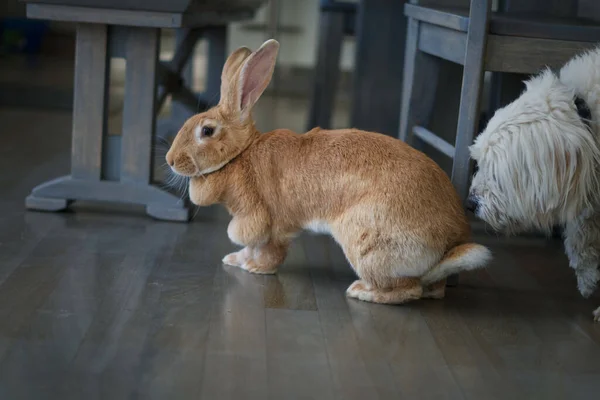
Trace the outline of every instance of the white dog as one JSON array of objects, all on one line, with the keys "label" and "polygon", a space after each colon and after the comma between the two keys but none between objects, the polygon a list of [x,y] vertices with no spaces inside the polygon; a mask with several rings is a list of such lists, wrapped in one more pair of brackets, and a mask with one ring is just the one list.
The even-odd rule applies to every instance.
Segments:
[{"label": "white dog", "polygon": [[[564,242],[570,265],[576,272],[579,292],[586,298],[592,294],[600,278],[600,109],[600,48],[572,59],[556,74],[548,70],[527,82],[525,92],[514,102],[497,111],[471,147],[471,155],[478,165],[478,170],[474,176],[468,201],[471,210],[495,229],[509,233],[535,229],[549,232],[555,224],[564,226]],[[600,322],[600,307],[594,311],[594,319]]]}]

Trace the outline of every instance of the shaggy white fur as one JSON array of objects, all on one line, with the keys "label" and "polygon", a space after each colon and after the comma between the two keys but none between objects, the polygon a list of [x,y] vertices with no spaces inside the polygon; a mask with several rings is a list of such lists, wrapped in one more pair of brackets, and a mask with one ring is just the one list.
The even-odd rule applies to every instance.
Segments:
[{"label": "shaggy white fur", "polygon": [[[471,203],[476,205],[475,214],[496,229],[510,234],[532,229],[550,232],[554,225],[564,225],[565,247],[571,266],[576,272],[579,291],[585,297],[591,296],[600,278],[600,137],[600,47],[570,60],[557,75],[548,69],[526,83],[526,90],[517,100],[496,112],[486,128],[471,147],[471,157],[478,162],[478,170],[473,179],[470,194]],[[577,95],[590,107],[591,121],[584,121],[578,113],[575,101]],[[600,307],[594,313],[595,320],[600,321]]]}]

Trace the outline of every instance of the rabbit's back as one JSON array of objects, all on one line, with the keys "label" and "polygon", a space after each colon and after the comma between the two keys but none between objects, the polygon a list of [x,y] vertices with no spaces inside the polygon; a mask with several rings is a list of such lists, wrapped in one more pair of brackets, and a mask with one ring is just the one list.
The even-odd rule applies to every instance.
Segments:
[{"label": "rabbit's back", "polygon": [[278,130],[263,134],[245,153],[255,177],[258,191],[273,214],[284,216],[291,226],[313,224],[317,221],[335,219],[354,206],[366,206],[371,209],[375,223],[399,225],[404,229],[424,229],[438,234],[442,237],[458,237],[457,242],[469,237],[468,223],[458,197],[447,175],[427,156],[396,139],[380,134],[352,129],[325,131],[318,128],[301,135],[285,130]]}]

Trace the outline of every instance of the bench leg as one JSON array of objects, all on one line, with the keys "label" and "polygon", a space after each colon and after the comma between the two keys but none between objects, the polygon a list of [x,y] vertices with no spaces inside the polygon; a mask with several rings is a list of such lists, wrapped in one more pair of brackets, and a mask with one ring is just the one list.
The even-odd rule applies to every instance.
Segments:
[{"label": "bench leg", "polygon": [[[108,26],[101,24],[77,24],[74,87],[72,148],[71,165],[71,176],[76,179],[83,179],[93,182],[99,182],[102,177],[102,149],[107,127],[107,111],[109,72],[108,55]],[[32,194],[26,198],[25,204],[28,209],[47,211],[60,211],[65,210],[74,198],[70,192],[58,190],[49,197],[44,184],[33,189]]]},{"label": "bench leg", "polygon": [[178,221],[186,221],[190,218],[187,202],[172,194],[152,186],[152,154],[155,119],[156,81],[156,70],[158,59],[158,28],[128,28],[115,31],[125,43],[125,55],[127,59],[127,68],[123,117],[123,133],[119,141],[107,140],[107,120],[109,44],[109,31],[106,25],[96,24],[79,24],[77,30],[73,122],[72,157],[71,174],[42,184],[34,188],[26,200],[26,208],[47,211],[59,211],[65,209],[73,200],[102,201],[145,205],[148,214],[156,218]]}]

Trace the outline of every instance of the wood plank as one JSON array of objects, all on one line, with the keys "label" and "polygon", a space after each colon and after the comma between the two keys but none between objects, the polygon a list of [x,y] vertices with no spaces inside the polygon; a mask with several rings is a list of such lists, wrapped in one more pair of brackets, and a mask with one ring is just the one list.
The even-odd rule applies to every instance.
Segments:
[{"label": "wood plank", "polygon": [[415,84],[417,71],[415,68],[417,63],[418,49],[419,23],[414,18],[409,18],[407,29],[407,36],[405,48],[405,61],[403,73],[402,99],[400,113],[400,122],[398,135],[399,139],[410,144],[412,143],[412,128],[415,123],[414,111],[411,109],[413,98],[419,96],[414,96],[413,84]]},{"label": "wood plank", "polygon": [[319,317],[317,311],[295,310],[283,310],[267,309],[266,314],[266,323],[268,348],[267,356],[269,383],[269,397],[275,399],[283,398],[290,399],[304,399],[309,398],[334,399],[334,392],[323,333],[319,321]]},{"label": "wood plank", "polygon": [[404,11],[406,16],[421,21],[431,24],[441,26],[459,31],[466,32],[469,24],[468,13],[468,8],[456,8],[430,7],[414,4],[406,3]]},{"label": "wood plank", "polygon": [[[227,253],[235,250],[222,226],[228,221],[223,211],[207,208],[199,211],[204,223],[190,225],[192,231],[181,239],[182,251],[194,251],[204,263],[213,266],[215,273],[211,285],[205,289],[210,296],[212,305],[209,315],[209,328],[206,340],[206,366],[198,376],[198,382],[202,385],[197,398],[208,399],[225,399],[252,398],[263,399],[268,397],[267,346],[264,299],[264,276],[250,274],[240,268],[221,265],[221,259]],[[208,230],[217,232],[210,239],[207,235],[208,246],[199,246],[195,236]],[[188,264],[189,275],[195,276],[193,264]],[[180,281],[185,281],[187,274],[181,276]]]},{"label": "wood plank", "polygon": [[125,93],[123,116],[123,120],[121,156],[121,181],[148,184],[152,181],[152,153],[156,116],[156,85],[159,39],[159,30],[152,28],[132,28],[127,35]]},{"label": "wood plank", "polygon": [[91,7],[83,7],[59,5],[37,4],[28,3],[26,9],[28,18],[58,21],[73,22],[80,22],[94,24],[105,24],[131,26],[163,28],[177,28],[182,26],[182,14],[169,12],[138,11]]},{"label": "wood plank", "polygon": [[182,12],[186,10],[190,4],[190,0],[173,0],[166,2],[162,0],[80,0],[24,0],[24,2],[31,3],[39,3],[53,5],[78,6],[83,7],[97,7],[100,5],[104,7],[120,10],[126,10],[143,11],[147,10],[167,12]]},{"label": "wood plank", "polygon": [[310,271],[314,267],[310,262],[302,243],[292,243],[285,261],[278,271],[278,274],[271,276],[265,276],[264,297],[264,306],[268,308],[283,309],[316,310],[317,308],[313,284]]},{"label": "wood plank", "polygon": [[600,27],[597,22],[589,19],[557,17],[538,15],[535,12],[522,15],[518,14],[511,14],[505,15],[499,14],[494,16],[490,23],[490,32],[495,35],[531,38],[539,38],[555,40],[575,41],[597,43],[600,39]]},{"label": "wood plank", "polygon": [[[163,275],[169,266],[167,262],[178,236],[174,231],[162,229],[158,226],[149,226],[145,233],[132,242],[131,249],[123,260],[119,275],[108,287],[107,293],[94,316],[93,320],[72,361],[71,368],[76,371],[80,371],[82,378],[74,386],[75,392],[85,392],[85,386],[90,384],[93,375],[112,380],[113,384],[102,389],[106,397],[117,398],[129,397],[139,386],[139,375],[145,362],[148,340],[153,335],[157,314],[162,310],[157,306],[161,295],[161,286],[154,283],[159,275]],[[140,254],[140,246],[149,246],[148,252]]]},{"label": "wood plank", "polygon": [[[143,370],[139,384],[139,398],[158,399],[170,398],[175,393],[200,393],[202,389],[202,376],[206,367],[212,367],[211,360],[207,358],[208,344],[207,339],[210,325],[214,280],[217,265],[212,262],[210,257],[199,256],[191,263],[185,264],[170,262],[168,268],[163,269],[164,274],[157,274],[150,284],[161,289],[154,317],[154,328],[148,338],[143,360]],[[180,239],[188,235],[184,234]]]},{"label": "wood plank", "polygon": [[[378,361],[386,363],[391,370],[391,376],[402,398],[409,398],[432,399],[436,398],[449,399],[460,399],[464,397],[442,353],[436,343],[428,326],[419,309],[423,304],[409,304],[398,307],[383,307],[353,300],[350,304],[350,309],[354,324],[354,328],[360,338],[363,349],[363,358],[367,364]],[[419,379],[425,376],[429,377],[427,380]],[[438,384],[432,385],[432,380]]]},{"label": "wood plank", "polygon": [[596,43],[584,43],[568,41],[533,38],[522,38],[493,35],[489,35],[485,58],[485,68],[490,71],[524,73],[536,73],[546,67],[555,68],[560,68],[570,59],[574,56],[580,53],[595,47]]},{"label": "wood plank", "polygon": [[79,179],[73,179],[69,177],[61,177],[47,182],[35,188],[33,192],[34,196],[53,198],[60,198],[63,196],[69,199],[76,200],[103,201],[134,204],[152,204],[183,208],[185,207],[185,201],[181,198],[170,193],[163,191],[156,187],[148,185],[137,185],[125,184],[120,182],[104,181],[94,181]]},{"label": "wood plank", "polygon": [[434,107],[436,94],[437,94],[441,60],[418,49],[419,31],[422,24],[412,18],[408,20],[407,41],[405,51],[405,60],[400,118],[399,138],[417,149],[422,150],[422,143],[413,139],[413,126],[420,125],[425,127],[429,126]]},{"label": "wood plank", "polygon": [[107,125],[108,80],[109,71],[107,53],[107,26],[95,24],[79,24],[77,27],[74,87],[73,120],[72,150],[71,173],[74,178],[98,181],[101,177],[101,155],[103,137],[106,133]]},{"label": "wood plank", "polygon": [[255,7],[238,9],[229,9],[225,12],[221,11],[203,9],[199,7],[183,12],[119,9],[100,6],[90,7],[29,3],[26,8],[28,18],[58,21],[94,23],[140,27],[173,28],[224,25],[231,22],[252,18]]},{"label": "wood plank", "polygon": [[[337,243],[327,236],[305,235],[300,238],[311,270],[311,276],[318,306],[319,320],[323,332],[336,399],[383,399],[398,398],[399,393],[394,382],[391,370],[385,359],[374,359],[355,330],[354,321],[349,309],[349,304],[353,304],[354,300],[346,298],[345,290],[356,278]],[[376,342],[378,340],[375,334],[371,339]]]},{"label": "wood plank", "polygon": [[314,294],[313,284],[310,278],[308,267],[310,265],[304,264],[301,269],[299,268],[295,271],[291,271],[285,270],[277,275],[265,277],[264,302],[266,308],[281,309],[312,310],[316,310],[316,302]]},{"label": "wood plank", "polygon": [[413,131],[414,135],[430,145],[450,158],[454,158],[455,152],[455,147],[438,136],[434,133],[420,126],[414,126]]},{"label": "wood plank", "polygon": [[465,63],[465,54],[467,35],[466,33],[446,28],[439,26],[423,24],[420,30],[419,37],[419,50],[427,53],[461,65]]},{"label": "wood plank", "polygon": [[[503,4],[506,13],[494,13],[491,17],[489,30],[492,34],[501,35],[532,38],[543,38],[559,40],[590,42],[600,42],[600,28],[593,20],[585,18],[575,18],[573,3],[576,7],[576,1],[565,1],[558,4],[563,10],[552,8],[549,4],[543,3],[544,14],[540,14],[539,10],[542,4],[532,4],[532,0]],[[468,8],[455,8],[407,4],[404,11],[407,16],[429,24],[440,26],[467,33],[469,23]]]},{"label": "wood plank", "polygon": [[327,350],[327,354],[336,398],[343,399],[362,399],[366,396],[371,399],[383,399],[398,398],[399,392],[387,361],[382,357],[373,357],[370,346],[365,344],[364,339],[369,337],[372,342],[379,343],[376,333],[367,332],[363,335],[355,330],[356,322],[348,307],[356,302],[346,297],[345,290],[356,278],[337,243],[330,237],[311,235],[304,235],[299,238],[311,270],[311,275],[318,307],[319,319]]},{"label": "wood plank", "polygon": [[236,399],[244,397],[263,399],[268,397],[267,351],[267,343],[265,317],[265,310],[263,306],[263,276],[250,274],[240,268],[218,266],[213,284],[213,305],[210,317],[210,325],[207,340],[206,367],[199,378],[202,383],[200,397],[204,399]]},{"label": "wood plank", "polygon": [[543,9],[543,15],[568,16],[572,16],[576,14],[579,2],[583,0],[529,0],[525,1],[519,0],[502,0],[501,5],[502,9],[512,12],[538,12]]}]

